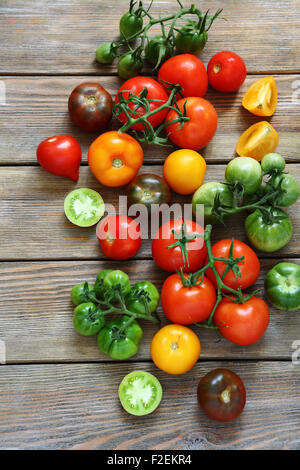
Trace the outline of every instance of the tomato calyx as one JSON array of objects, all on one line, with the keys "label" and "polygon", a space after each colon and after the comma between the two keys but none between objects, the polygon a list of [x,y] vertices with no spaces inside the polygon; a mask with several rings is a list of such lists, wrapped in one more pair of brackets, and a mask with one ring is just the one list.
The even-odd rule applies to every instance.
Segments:
[{"label": "tomato calyx", "polygon": [[[124,133],[133,127],[139,125],[143,125],[143,130],[142,135],[137,135],[137,139],[141,142],[149,144],[166,145],[168,141],[168,138],[159,135],[171,124],[180,123],[180,129],[182,128],[185,122],[189,121],[186,110],[186,106],[183,107],[183,111],[180,110],[176,100],[176,96],[183,88],[178,84],[175,85],[169,84],[172,89],[167,101],[148,98],[148,92],[147,88],[143,88],[141,92],[137,95],[133,94],[130,90],[121,90],[118,94],[118,103],[114,103],[113,109],[113,113],[116,118],[123,114],[127,117],[127,122],[119,129],[118,133]],[[155,130],[149,119],[149,118],[156,114],[157,114],[165,110],[175,110],[178,117],[172,121],[164,122]],[[151,103],[163,103],[158,107],[151,110]],[[142,108],[145,112],[138,112],[138,108]],[[127,94],[127,98],[125,97],[125,93]]]},{"label": "tomato calyx", "polygon": [[187,243],[191,242],[197,238],[200,238],[204,236],[200,234],[188,234],[187,231],[185,221],[182,225],[179,233],[172,229],[172,232],[174,236],[177,240],[173,243],[169,245],[168,245],[167,249],[175,248],[175,247],[179,246],[181,250],[184,265],[190,266],[189,265],[188,252],[187,247]]}]

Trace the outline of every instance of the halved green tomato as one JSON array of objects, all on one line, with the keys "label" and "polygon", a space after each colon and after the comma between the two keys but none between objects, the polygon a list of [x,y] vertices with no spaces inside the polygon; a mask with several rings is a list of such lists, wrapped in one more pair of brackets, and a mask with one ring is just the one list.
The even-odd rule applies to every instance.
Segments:
[{"label": "halved green tomato", "polygon": [[119,387],[119,398],[124,409],[130,414],[137,416],[143,416],[152,413],[157,408],[161,401],[162,397],[162,388],[160,383],[154,375],[144,371],[134,371],[125,376]]},{"label": "halved green tomato", "polygon": [[69,193],[66,197],[64,203],[64,208],[65,214],[69,221],[74,224],[81,227],[89,227],[96,224],[104,214],[105,206],[104,202],[100,194],[93,190],[88,188],[80,188]]}]

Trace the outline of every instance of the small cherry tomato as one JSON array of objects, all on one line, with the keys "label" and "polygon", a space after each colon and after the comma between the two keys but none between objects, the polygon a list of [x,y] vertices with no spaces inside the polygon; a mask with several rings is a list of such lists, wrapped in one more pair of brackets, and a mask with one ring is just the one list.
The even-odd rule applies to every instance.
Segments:
[{"label": "small cherry tomato", "polygon": [[246,403],[246,391],[243,383],[239,376],[233,372],[227,369],[218,368],[211,371],[200,380],[197,391],[198,402],[201,408],[208,417],[216,421],[227,422],[231,421],[239,416],[242,412]]},{"label": "small cherry tomato", "polygon": [[[168,96],[162,85],[152,78],[137,76],[126,81],[120,88],[117,93],[115,101],[117,105],[119,102],[119,97],[121,92],[125,100],[129,98],[129,92],[137,96],[141,93],[143,89],[147,89],[147,99],[150,100],[149,106],[151,111],[153,111],[161,106],[165,102],[168,100]],[[149,117],[150,124],[155,128],[163,122],[169,110],[166,109]],[[140,115],[147,113],[143,106],[141,106],[135,110],[137,114],[131,117],[136,118]],[[124,112],[117,117],[123,124],[127,123],[127,118]],[[132,130],[143,131],[144,127],[141,123],[136,125],[132,126]],[[136,106],[134,102],[129,102],[128,107],[133,110]],[[154,101],[159,100],[161,101]]]},{"label": "small cherry tomato", "polygon": [[37,158],[41,166],[47,171],[55,175],[66,177],[75,181],[77,181],[79,176],[79,169],[81,161],[81,148],[76,139],[68,135],[59,135],[48,138],[40,143],[37,149]]},{"label": "small cherry tomato", "polygon": [[69,113],[72,121],[82,129],[86,131],[94,132],[102,130],[107,127],[112,117],[113,100],[112,100],[111,96],[100,84],[87,82],[79,85],[73,90],[69,97],[68,104]]},{"label": "small cherry tomato", "polygon": [[169,84],[179,84],[183,88],[181,92],[184,97],[203,97],[207,91],[208,85],[208,79],[205,67],[201,60],[193,54],[179,54],[167,60],[161,67],[158,74],[158,80],[170,94]]},{"label": "small cherry tomato", "polygon": [[[179,122],[171,124],[166,128],[169,138],[173,143],[179,147],[187,149],[198,150],[206,146],[213,137],[216,131],[218,118],[216,111],[212,104],[203,98],[197,97],[192,97],[179,100],[177,104],[181,112],[183,113],[185,107],[187,117],[189,117],[189,121],[185,122],[182,127]],[[174,110],[170,110],[167,116],[166,121],[170,122],[178,118],[178,113]]]},{"label": "small cherry tomato", "polygon": [[219,331],[226,339],[238,345],[245,346],[254,344],[264,335],[269,323],[269,309],[265,301],[260,298],[254,296],[243,303],[236,303],[232,300],[224,297],[218,306],[214,315],[214,323],[220,327]]},{"label": "small cherry tomato", "polygon": [[[199,285],[195,286],[187,287],[183,285],[181,277],[176,273],[167,278],[163,285],[161,293],[161,302],[164,313],[169,320],[174,323],[186,325],[192,324],[196,322],[203,322],[209,317],[216,302],[216,291],[211,281],[205,276],[199,281]],[[188,280],[188,275],[186,274],[183,276]]]},{"label": "small cherry tomato", "polygon": [[[212,246],[212,253],[214,257],[227,258],[229,257],[231,247],[232,245],[232,254],[233,258],[238,258],[243,256],[244,260],[236,263],[241,275],[236,277],[235,273],[230,269],[224,277],[222,277],[227,266],[225,262],[219,261],[215,261],[215,268],[222,279],[225,285],[233,289],[237,290],[238,288],[243,289],[247,288],[257,281],[260,271],[260,263],[258,258],[254,251],[246,244],[236,239],[223,239]],[[213,283],[217,288],[217,283],[212,270],[208,269],[205,274]]]},{"label": "small cherry tomato", "polygon": [[141,247],[141,233],[139,224],[131,218],[127,216],[118,215],[116,216],[108,216],[100,223],[97,229],[97,237],[99,241],[101,249],[104,255],[111,259],[118,260],[125,260],[130,258],[137,254],[137,253]]},{"label": "small cherry tomato", "polygon": [[181,149],[170,154],[165,161],[163,169],[164,178],[172,189],[179,194],[191,194],[202,185],[205,176],[206,168],[206,163],[203,157],[198,153],[192,150]]},{"label": "small cherry tomato", "polygon": [[196,334],[190,329],[182,325],[170,324],[160,329],[154,336],[152,340],[150,350],[152,359],[157,367],[169,374],[182,374],[190,370],[195,364],[200,356],[201,348],[200,342]]},{"label": "small cherry tomato", "polygon": [[100,182],[106,186],[115,187],[127,184],[134,178],[141,166],[143,161],[143,150],[139,143],[132,137],[126,133],[121,134],[116,131],[112,131],[101,134],[91,145],[88,152],[88,161],[91,171]]},{"label": "small cherry tomato", "polygon": [[[159,267],[167,271],[172,272],[182,269],[186,272],[194,272],[201,268],[205,259],[207,253],[203,237],[204,230],[200,225],[193,221],[189,220],[176,219],[167,222],[162,225],[154,237],[152,244],[152,255],[154,260]],[[187,255],[188,261],[183,258],[181,243]],[[170,247],[170,245],[174,245],[176,242],[176,246]],[[192,236],[196,237],[189,241]]]},{"label": "small cherry tomato", "polygon": [[217,90],[223,92],[233,92],[239,89],[246,77],[247,73],[246,66],[242,58],[233,52],[227,51],[222,51],[213,56],[207,67],[208,79],[211,86]]}]

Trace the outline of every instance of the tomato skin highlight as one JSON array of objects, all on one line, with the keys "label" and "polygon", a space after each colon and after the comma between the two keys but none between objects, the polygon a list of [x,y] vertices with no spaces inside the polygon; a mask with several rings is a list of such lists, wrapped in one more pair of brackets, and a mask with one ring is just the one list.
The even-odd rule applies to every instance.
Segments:
[{"label": "tomato skin highlight", "polygon": [[143,161],[143,152],[142,148],[136,139],[125,133],[120,134],[116,131],[112,131],[101,134],[89,147],[88,156],[88,161],[90,169],[96,178],[105,186],[114,187],[122,186],[129,183],[135,177],[141,166]]},{"label": "tomato skin highlight", "polygon": [[253,296],[247,301],[241,304],[238,304],[227,298],[223,298],[216,310],[214,317],[214,321],[215,325],[221,326],[219,330],[223,337],[235,344],[242,346],[247,346],[255,343],[264,335],[269,323],[269,309],[265,301],[260,298]]},{"label": "tomato skin highlight", "polygon": [[130,258],[137,254],[141,247],[141,242],[142,244],[140,227],[133,219],[127,216],[118,215],[116,216],[108,216],[101,222],[97,230],[97,235],[101,249],[104,255],[111,259],[118,260],[125,260]]},{"label": "tomato skin highlight", "polygon": [[[164,313],[170,321],[177,324],[188,325],[197,322],[203,322],[208,318],[216,302],[216,291],[211,281],[205,276],[199,286],[187,287],[183,286],[180,276],[176,273],[167,278],[163,285],[161,293],[161,302]],[[184,277],[188,278],[187,273]]]},{"label": "tomato skin highlight", "polygon": [[211,86],[215,89],[222,92],[233,92],[238,90],[245,80],[247,73],[246,66],[242,58],[233,52],[227,51],[222,51],[213,56],[207,66],[208,79]]},{"label": "tomato skin highlight", "polygon": [[[249,287],[257,281],[260,271],[260,262],[255,252],[247,245],[239,240],[234,239],[233,251],[232,253],[234,258],[238,258],[244,255],[244,260],[237,264],[240,270],[241,274],[237,281],[233,271],[231,270],[227,273],[223,279],[224,284],[229,287],[236,290],[239,288],[244,289]],[[228,258],[229,256],[232,239],[223,239],[212,246],[212,252],[214,257]],[[221,261],[215,261],[215,267],[221,278],[226,268],[226,263]],[[217,282],[212,270],[208,269],[205,274],[213,283],[217,288]],[[208,259],[204,262],[207,263]]]},{"label": "tomato skin highlight", "polygon": [[238,375],[227,369],[218,368],[211,371],[200,380],[197,390],[197,396],[199,405],[206,415],[213,420],[224,422],[228,422],[238,417],[242,412],[246,403],[246,392],[244,384]]},{"label": "tomato skin highlight", "polygon": [[197,238],[187,243],[189,264],[184,263],[181,248],[178,246],[168,249],[169,245],[174,243],[177,239],[172,231],[179,233],[181,229],[183,222],[185,222],[188,235],[195,234],[203,234],[204,230],[200,225],[193,221],[189,220],[175,219],[177,220],[172,220],[162,225],[154,237],[152,244],[152,255],[154,260],[158,266],[166,271],[173,272],[182,268],[184,272],[193,272],[201,268],[205,259],[207,253],[205,245],[202,237]]},{"label": "tomato skin highlight", "polygon": [[[136,76],[126,81],[119,89],[116,96],[115,102],[119,104],[119,93],[123,92],[124,99],[128,99],[129,95],[129,91],[135,95],[139,95],[142,90],[146,88],[148,92],[147,99],[163,100],[160,102],[153,102],[149,104],[151,111],[155,110],[168,100],[168,96],[164,88],[155,80],[151,78],[139,76]],[[160,125],[164,120],[169,110],[165,109],[149,118],[149,121],[154,128]],[[127,123],[127,118],[124,112],[117,117],[123,124]],[[139,131],[143,131],[144,128],[142,124],[133,125],[131,129]],[[145,110],[142,106],[135,110],[139,113],[145,114]],[[132,101],[129,104],[130,109],[134,109],[135,105]],[[132,117],[138,117],[138,114]]]},{"label": "tomato skin highlight", "polygon": [[37,149],[37,158],[41,166],[47,171],[55,175],[66,177],[74,181],[77,181],[79,177],[79,169],[82,155],[80,146],[76,139],[71,136],[63,134],[51,137],[41,142]]},{"label": "tomato skin highlight", "polygon": [[[186,114],[190,119],[186,122],[180,130],[180,122],[170,124],[166,129],[169,139],[176,145],[181,148],[195,150],[199,150],[206,146],[214,136],[217,129],[217,125],[218,119],[216,111],[212,104],[206,100],[200,97],[190,97],[179,100],[177,104],[181,112],[184,113],[184,106],[186,106]],[[178,113],[174,110],[170,110],[165,121],[170,122],[178,118]]]},{"label": "tomato skin highlight", "polygon": [[[182,93],[184,97],[203,97],[207,91],[208,85],[208,79],[205,67],[201,60],[192,54],[181,54],[170,58],[160,68],[158,75],[158,80],[166,90],[169,95],[170,91],[164,82],[168,82],[174,84],[180,84],[183,88]],[[180,96],[178,93],[178,99]]]},{"label": "tomato skin highlight", "polygon": [[68,102],[68,109],[72,121],[82,129],[89,132],[94,132],[102,130],[107,127],[112,117],[113,100],[110,94],[98,83],[86,82],[77,86],[70,94]]},{"label": "tomato skin highlight", "polygon": [[191,329],[181,325],[171,324],[160,329],[154,336],[151,343],[150,350],[152,359],[156,366],[165,372],[174,375],[182,374],[190,370],[195,364],[200,356],[201,348],[200,342],[196,334]]}]

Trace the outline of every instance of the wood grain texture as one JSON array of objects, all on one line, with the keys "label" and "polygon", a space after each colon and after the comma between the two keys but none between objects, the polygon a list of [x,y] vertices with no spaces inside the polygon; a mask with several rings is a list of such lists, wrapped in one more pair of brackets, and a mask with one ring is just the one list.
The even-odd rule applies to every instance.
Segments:
[{"label": "wood grain texture", "polygon": [[[87,150],[92,141],[96,138],[97,134],[80,131],[78,127],[71,122],[67,108],[68,97],[74,87],[80,83],[87,81],[100,82],[114,97],[122,81],[116,77],[93,77],[81,76],[79,77],[29,77],[7,78],[3,79],[6,89],[6,106],[0,106],[0,126],[3,130],[0,141],[0,163],[17,165],[32,163],[37,164],[36,155],[36,148],[41,141],[53,135],[62,134],[71,134],[78,140],[82,147],[83,155],[83,162],[87,162]],[[254,116],[244,109],[241,105],[243,95],[250,85],[260,77],[256,75],[248,78],[237,93],[227,94],[219,93],[209,88],[206,98],[213,103],[217,111],[219,120],[216,135],[206,148],[200,152],[209,163],[229,161],[235,154],[235,146],[241,134],[252,124],[262,119]],[[271,119],[272,124],[278,132],[280,140],[278,150],[290,161],[300,161],[298,132],[300,127],[299,100],[295,94],[295,86],[300,83],[300,75],[279,76],[275,76],[279,95],[276,113]],[[144,158],[146,163],[163,163],[167,155],[171,152],[173,148],[144,145]],[[111,124],[110,129],[117,129],[121,126],[115,119]]]},{"label": "wood grain texture", "polygon": [[[1,239],[0,252],[0,259],[4,260],[55,259],[103,259],[99,244],[96,237],[96,227],[84,228],[76,227],[67,220],[64,214],[63,201],[68,192],[78,187],[89,187],[100,192],[105,202],[112,204],[119,213],[119,196],[125,193],[124,188],[111,189],[103,186],[94,178],[88,167],[81,167],[79,180],[77,184],[69,180],[52,175],[38,167],[2,167],[0,175],[0,235]],[[293,206],[287,209],[291,216],[295,234],[288,245],[274,254],[267,255],[268,257],[297,256],[300,252],[300,241],[297,235],[300,230],[300,200]],[[233,237],[247,241],[243,225],[243,221],[246,215],[238,214],[232,218],[226,228],[220,225],[215,227],[213,239],[217,240],[226,237]],[[223,181],[225,165],[209,165],[207,171],[205,181]],[[145,239],[140,252],[136,255],[137,259],[151,257],[151,239]],[[191,196],[179,196],[174,193],[172,203],[183,203],[190,204]],[[162,166],[143,166],[142,171],[158,174],[162,174]],[[286,167],[296,178],[300,179],[300,165],[290,164]],[[261,257],[266,257],[266,253],[262,253]]]},{"label": "wood grain texture", "polygon": [[[83,73],[94,73],[98,74],[115,73],[116,65],[107,67],[97,64],[94,59],[97,46],[102,42],[117,39],[120,16],[128,10],[129,0],[117,0],[117,8],[113,8],[111,0],[85,0],[83,5],[82,0],[17,0],[13,2],[9,0],[2,0],[0,7],[0,29],[1,33],[0,56],[0,70],[1,74],[14,73],[74,74]],[[201,9],[215,11],[219,8],[223,8],[223,19],[216,22],[209,34],[209,40],[201,57],[206,63],[212,55],[224,49],[236,51],[245,59],[249,72],[278,71],[300,71],[298,53],[300,44],[298,31],[299,27],[300,7],[299,0],[276,2],[269,0],[264,1],[232,0],[208,0],[201,2]],[[157,17],[177,11],[176,0],[155,0],[152,13]],[[192,3],[187,0],[183,2],[186,7]]]},{"label": "wood grain texture", "polygon": [[[70,300],[70,292],[73,285],[86,280],[93,283],[99,271],[109,268],[120,269],[119,262],[95,262],[81,261],[79,262],[32,262],[28,263],[14,262],[0,264],[0,338],[6,342],[6,360],[10,363],[112,361],[109,357],[104,355],[98,350],[95,337],[86,338],[81,336],[73,329],[72,318],[73,307]],[[239,347],[225,340],[218,332],[195,327],[202,346],[201,358],[240,359],[290,359],[293,350],[292,343],[299,338],[300,324],[299,312],[284,312],[270,306],[270,324],[263,338],[257,343],[249,347]],[[163,283],[168,274],[156,267],[153,261],[130,261],[120,267],[129,274],[132,283],[145,279],[152,280],[160,291]],[[143,321],[144,336],[137,356],[130,360],[150,360],[150,342],[159,326]],[[260,296],[264,296],[263,281],[268,270],[277,263],[272,260],[264,260],[258,282],[248,292],[256,288],[261,290]],[[160,307],[158,311],[163,325],[168,323]]]},{"label": "wood grain texture", "polygon": [[[133,364],[124,364],[121,370],[118,364],[102,364],[23,366],[5,366],[1,368],[0,381],[0,422],[1,440],[0,449],[12,448],[21,449],[99,449],[109,450],[140,449],[188,449],[300,449],[300,393],[299,389],[300,367],[287,362],[254,363],[200,362],[188,373],[178,377],[169,376],[151,365],[137,362]],[[240,375],[247,389],[247,404],[241,416],[233,422],[223,424],[209,420],[197,406],[196,389],[200,378],[215,367],[228,367]],[[129,415],[121,408],[117,394],[118,386],[124,375],[136,369],[148,371],[155,374],[161,382],[165,394],[160,407],[151,415],[137,418]]]}]

